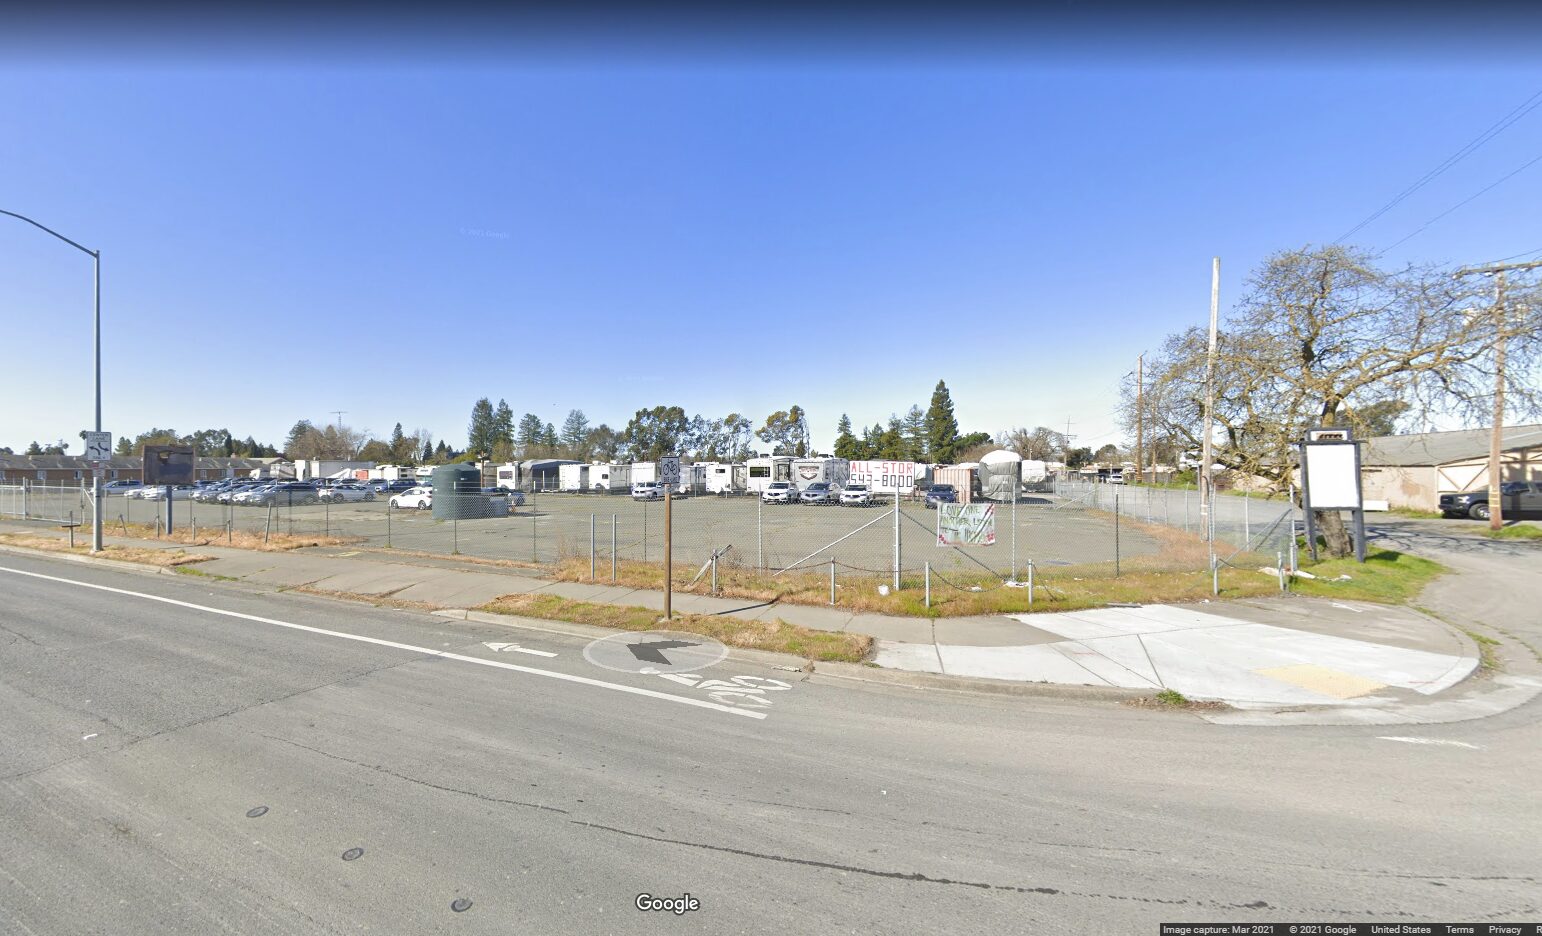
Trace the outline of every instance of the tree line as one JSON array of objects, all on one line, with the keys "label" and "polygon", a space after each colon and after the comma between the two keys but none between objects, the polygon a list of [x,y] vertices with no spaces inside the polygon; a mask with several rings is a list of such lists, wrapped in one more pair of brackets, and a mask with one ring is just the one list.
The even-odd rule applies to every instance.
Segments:
[{"label": "tree line", "polygon": [[851,419],[843,413],[838,423],[836,439],[832,451],[838,457],[850,459],[877,459],[932,462],[946,464],[969,460],[977,454],[998,447],[990,433],[977,432],[961,435],[950,392],[943,381],[939,380],[931,397],[929,407],[924,411],[915,404],[902,416],[891,414],[886,425],[881,422],[863,430],[860,437],[854,434]]}]

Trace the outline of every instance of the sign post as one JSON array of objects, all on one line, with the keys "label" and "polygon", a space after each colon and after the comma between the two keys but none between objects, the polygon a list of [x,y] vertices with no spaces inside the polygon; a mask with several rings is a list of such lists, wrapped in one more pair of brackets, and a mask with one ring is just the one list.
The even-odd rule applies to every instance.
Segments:
[{"label": "sign post", "polygon": [[1359,443],[1352,439],[1349,429],[1320,428],[1309,430],[1300,446],[1300,463],[1302,479],[1302,503],[1309,549],[1313,560],[1317,560],[1315,510],[1353,510],[1355,553],[1358,562],[1365,563],[1365,535]]},{"label": "sign post", "polygon": [[108,431],[86,431],[82,433],[85,442],[85,456],[91,461],[92,473],[92,552],[99,552],[102,548],[102,528],[103,508],[101,502],[101,494],[103,471],[102,464],[112,456],[112,433]]},{"label": "sign post", "polygon": [[658,481],[664,490],[665,522],[664,551],[665,579],[664,610],[664,618],[668,620],[672,619],[672,494],[680,479],[680,462],[678,456],[662,456],[658,462]]},{"label": "sign post", "polygon": [[193,447],[180,445],[144,445],[142,481],[146,487],[164,486],[166,499],[166,526],[168,537],[171,530],[173,507],[173,485],[190,484],[194,481],[196,456]]}]

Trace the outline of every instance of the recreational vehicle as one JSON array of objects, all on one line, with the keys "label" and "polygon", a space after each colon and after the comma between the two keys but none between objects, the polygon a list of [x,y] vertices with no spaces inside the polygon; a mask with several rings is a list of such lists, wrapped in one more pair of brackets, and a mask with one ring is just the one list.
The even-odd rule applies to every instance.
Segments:
[{"label": "recreational vehicle", "polygon": [[501,489],[512,491],[520,489],[521,474],[519,464],[509,463],[497,467],[495,486]]},{"label": "recreational vehicle", "polygon": [[844,488],[850,479],[850,461],[844,458],[830,457],[796,459],[792,465],[792,480],[796,488],[801,492],[814,483],[824,483],[837,488]]},{"label": "recreational vehicle", "polygon": [[567,464],[559,467],[559,488],[562,492],[571,493],[587,491],[589,486],[588,482],[589,468],[588,464]]},{"label": "recreational vehicle", "polygon": [[795,459],[790,456],[766,456],[747,459],[746,464],[747,472],[746,485],[748,491],[762,493],[772,482],[792,482],[791,467]]},{"label": "recreational vehicle", "polygon": [[603,493],[620,494],[629,494],[632,481],[630,464],[617,464],[597,463],[589,466],[588,481],[591,490]]},{"label": "recreational vehicle", "polygon": [[704,485],[708,493],[724,495],[744,493],[747,489],[747,469],[745,465],[739,464],[707,463],[701,465],[705,472]]}]

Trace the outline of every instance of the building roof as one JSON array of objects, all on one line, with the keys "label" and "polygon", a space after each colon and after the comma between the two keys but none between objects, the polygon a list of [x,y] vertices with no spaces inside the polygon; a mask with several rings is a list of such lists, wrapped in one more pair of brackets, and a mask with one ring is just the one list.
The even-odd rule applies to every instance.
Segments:
[{"label": "building roof", "polygon": [[[1479,429],[1420,433],[1416,434],[1376,437],[1367,440],[1362,453],[1362,464],[1369,466],[1424,466],[1441,465],[1484,457],[1489,453],[1491,429]],[[1504,427],[1501,446],[1503,451],[1542,447],[1542,424]]]}]

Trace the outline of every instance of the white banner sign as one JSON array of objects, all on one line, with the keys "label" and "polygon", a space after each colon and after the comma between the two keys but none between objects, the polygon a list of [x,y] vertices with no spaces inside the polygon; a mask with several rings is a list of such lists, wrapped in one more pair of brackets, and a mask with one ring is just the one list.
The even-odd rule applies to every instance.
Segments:
[{"label": "white banner sign", "polygon": [[847,484],[866,484],[872,493],[912,495],[920,472],[918,463],[906,461],[854,460],[850,462],[850,477]]},{"label": "white banner sign", "polygon": [[994,504],[986,503],[956,504],[941,503],[937,504],[938,527],[938,546],[994,545],[995,540],[995,527]]}]

